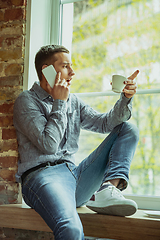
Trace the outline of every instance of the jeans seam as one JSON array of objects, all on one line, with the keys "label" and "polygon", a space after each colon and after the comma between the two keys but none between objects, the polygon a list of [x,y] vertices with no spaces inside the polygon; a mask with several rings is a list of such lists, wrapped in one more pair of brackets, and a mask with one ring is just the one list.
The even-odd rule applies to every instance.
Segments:
[{"label": "jeans seam", "polygon": [[77,183],[78,178],[77,180],[77,178],[70,167],[68,163],[66,163],[66,165],[68,169],[71,173],[75,179]]},{"label": "jeans seam", "polygon": [[[112,152],[110,152],[109,160],[108,163],[108,167],[107,171],[106,176],[107,177],[110,170],[112,157]],[[113,146],[112,145],[112,147],[113,147]]]},{"label": "jeans seam", "polygon": [[[94,158],[91,163],[89,163],[91,164],[87,166],[83,171],[84,172],[95,160]],[[121,127],[119,131],[119,129],[114,133],[116,134],[117,132],[118,136],[120,132],[122,127]],[[106,145],[104,145],[103,150],[105,146]],[[112,145],[111,149],[112,149],[113,145]],[[109,151],[111,152],[111,150]],[[102,151],[101,150],[101,152],[102,152]],[[100,154],[101,154],[101,153],[100,152]],[[99,155],[98,154],[98,156],[99,156]],[[110,157],[109,158],[110,160]],[[109,160],[109,162],[110,162],[110,161]]]},{"label": "jeans seam", "polygon": [[[87,167],[82,171],[84,172],[96,159],[95,158],[90,162],[89,166],[88,164]],[[77,180],[77,186],[81,178],[81,174],[79,174],[79,178]],[[114,133],[116,134],[117,133],[118,135],[119,130],[118,130]],[[102,152],[102,150],[100,153],[97,157],[101,156],[99,155],[103,153]],[[105,146],[106,145],[104,145],[103,150]],[[109,159],[110,159],[110,158],[109,157]]]},{"label": "jeans seam", "polygon": [[[108,167],[106,174],[106,179],[108,176],[108,174],[110,171],[112,161],[113,151],[114,143],[111,149],[108,164],[109,162]],[[121,127],[121,128],[117,130],[118,135],[119,137],[120,132],[121,132],[124,125],[123,123]],[[124,179],[122,180],[126,181],[127,184],[128,180],[129,179],[123,177],[123,178],[120,179]],[[122,189],[123,191],[126,187]]]},{"label": "jeans seam", "polygon": [[[56,223],[57,225],[57,221],[56,220],[50,213],[46,208],[45,206],[39,197],[36,193],[36,192],[32,190],[28,185],[27,188],[28,186],[28,191],[32,192],[32,195],[33,193],[37,200],[36,201],[37,203],[37,201],[42,205],[40,206],[44,206],[43,207],[47,213],[48,213],[52,220],[54,220]],[[36,211],[34,207],[32,208]],[[28,200],[28,199],[26,196],[27,200]],[[57,233],[60,234],[60,233],[61,232]]]}]

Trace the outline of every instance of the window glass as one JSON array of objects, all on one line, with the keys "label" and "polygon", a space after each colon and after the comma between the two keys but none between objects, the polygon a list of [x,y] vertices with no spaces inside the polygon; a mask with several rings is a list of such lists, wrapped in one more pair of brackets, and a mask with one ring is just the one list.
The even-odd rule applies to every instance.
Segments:
[{"label": "window glass", "polygon": [[79,2],[74,2],[74,9],[73,35],[72,44],[72,57],[74,68],[76,71],[76,75],[72,89],[73,92],[93,92],[110,90],[111,88],[110,84],[111,78],[113,73],[129,76],[134,70],[139,69],[140,73],[137,79],[138,87],[140,89],[147,89],[160,88],[160,56],[159,52],[160,12],[160,0],[154,0],[132,1],[124,0],[120,1],[114,0],[109,1],[107,0],[86,0]]},{"label": "window glass", "polygon": [[[129,121],[135,124],[139,128],[139,132],[140,136],[138,145],[131,165],[129,187],[125,191],[125,193],[131,194],[160,196],[160,184],[159,186],[160,178],[160,163],[159,159],[160,153],[160,149],[159,145],[160,141],[160,117],[159,113],[160,105],[160,94],[147,94],[145,95],[137,95],[134,97],[132,118]],[[83,159],[91,153],[103,140],[106,136],[103,134],[99,134],[82,130],[80,138],[80,147],[78,152],[76,155],[76,162],[77,164]],[[102,97],[95,97],[97,98],[85,97],[83,100],[92,107],[97,110],[101,112],[109,111],[118,98],[117,96],[104,96]]]},{"label": "window glass", "polygon": [[[160,24],[160,0],[154,0],[133,1],[125,0],[119,1],[115,0],[87,0],[73,3],[73,22],[72,57],[73,67],[76,73],[71,86],[71,91],[76,93],[93,92],[102,92],[111,90],[110,82],[113,74],[120,74],[127,77],[138,68],[140,73],[136,80],[139,89],[155,89],[160,88],[160,57],[159,50],[160,44],[159,40]],[[136,94],[134,98],[133,109],[133,115],[130,121],[134,123],[139,128],[140,134],[140,138],[134,158],[132,162],[130,174],[130,183],[126,192],[143,195],[160,195],[160,163],[159,159],[160,151],[159,145],[160,139],[160,94]],[[76,155],[76,161],[77,163],[87,156],[90,152],[94,150],[106,136],[82,131],[80,141],[80,147],[79,151]],[[113,105],[119,97],[119,95],[113,95],[115,96],[87,97],[83,100],[101,112],[110,110]]]}]

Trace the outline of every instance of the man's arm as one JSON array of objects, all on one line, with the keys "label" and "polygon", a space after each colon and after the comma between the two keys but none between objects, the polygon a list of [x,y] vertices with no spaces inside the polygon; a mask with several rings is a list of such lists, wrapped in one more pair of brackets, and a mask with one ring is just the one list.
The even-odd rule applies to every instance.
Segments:
[{"label": "man's arm", "polygon": [[59,145],[63,137],[67,124],[66,110],[67,111],[66,101],[59,100],[55,100],[53,103],[52,109],[50,113],[49,117],[45,116],[45,113],[42,107],[32,98],[28,94],[23,94],[15,101],[14,110],[14,125],[17,131],[17,135],[22,134],[32,142],[36,147],[44,153],[49,154],[56,153]]},{"label": "man's arm", "polygon": [[132,104],[133,98],[129,99],[124,96],[124,93],[121,93],[120,99],[118,100],[110,111],[106,113],[100,113],[96,111],[89,106],[85,104],[82,100],[80,100],[81,104],[81,126],[83,129],[90,130],[95,132],[104,133],[108,133],[113,130],[113,128],[125,121],[129,120],[131,116]]},{"label": "man's arm", "polygon": [[116,102],[112,109],[107,113],[103,113],[103,114],[97,112],[88,106],[86,105],[81,101],[81,120],[82,118],[81,124],[82,128],[89,130],[95,131],[96,132],[105,133],[109,132],[115,127],[125,121],[129,120],[131,116],[132,106],[133,97],[136,92],[136,84],[134,81],[139,72],[139,70],[137,70],[129,77],[126,83],[126,85],[123,91],[123,93],[121,93],[120,99]]}]

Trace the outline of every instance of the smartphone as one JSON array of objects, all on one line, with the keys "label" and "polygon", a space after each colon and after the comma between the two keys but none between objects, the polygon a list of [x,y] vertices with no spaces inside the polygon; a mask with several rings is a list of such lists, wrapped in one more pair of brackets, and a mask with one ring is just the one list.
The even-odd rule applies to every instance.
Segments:
[{"label": "smartphone", "polygon": [[43,73],[46,79],[52,88],[53,88],[55,82],[55,78],[57,74],[57,73],[54,67],[52,66],[54,65],[50,65],[48,66],[42,70]]}]

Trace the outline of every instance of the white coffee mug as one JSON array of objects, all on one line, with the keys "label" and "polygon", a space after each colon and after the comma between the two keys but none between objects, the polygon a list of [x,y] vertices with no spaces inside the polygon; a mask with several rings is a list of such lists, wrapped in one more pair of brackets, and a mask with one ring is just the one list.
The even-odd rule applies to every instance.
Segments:
[{"label": "white coffee mug", "polygon": [[112,78],[112,91],[116,92],[117,93],[121,93],[126,84],[123,82],[127,81],[127,78],[123,76],[119,75],[113,75]]}]

